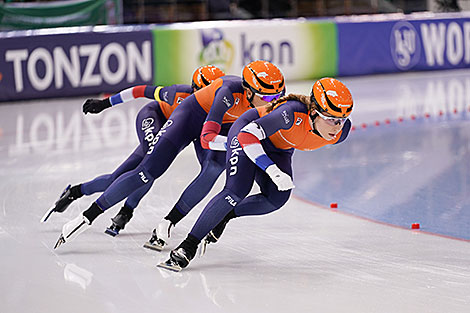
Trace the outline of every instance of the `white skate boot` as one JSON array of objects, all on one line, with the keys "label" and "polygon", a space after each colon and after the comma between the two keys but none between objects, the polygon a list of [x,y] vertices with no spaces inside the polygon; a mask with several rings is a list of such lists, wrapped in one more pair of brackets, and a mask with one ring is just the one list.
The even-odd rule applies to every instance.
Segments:
[{"label": "white skate boot", "polygon": [[166,219],[162,219],[162,220],[153,231],[152,234],[151,238],[144,244],[144,247],[153,250],[158,251],[162,251],[163,247],[168,243],[168,239],[170,238],[170,234],[171,228],[175,226],[170,221]]},{"label": "white skate boot", "polygon": [[64,225],[60,236],[54,247],[55,250],[61,245],[74,239],[80,234],[86,230],[91,227],[91,224],[86,217],[81,214],[79,216]]}]

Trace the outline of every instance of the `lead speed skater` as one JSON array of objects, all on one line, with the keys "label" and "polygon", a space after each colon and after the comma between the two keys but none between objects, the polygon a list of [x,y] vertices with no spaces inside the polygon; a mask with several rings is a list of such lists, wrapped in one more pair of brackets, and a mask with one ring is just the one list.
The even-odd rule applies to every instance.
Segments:
[{"label": "lead speed skater", "polygon": [[[179,271],[187,266],[194,257],[201,241],[205,244],[217,242],[229,221],[237,216],[262,215],[278,210],[287,202],[294,187],[292,168],[292,157],[295,149],[308,151],[343,142],[348,136],[351,126],[349,118],[353,108],[353,100],[349,89],[341,82],[333,78],[322,78],[314,83],[309,96],[291,94],[274,101],[266,106],[253,109],[243,114],[234,124],[228,134],[226,162],[226,182],[223,190],[210,200],[202,212],[185,240],[175,249],[170,252],[169,259],[157,266],[174,271]],[[248,196],[255,180],[260,188],[260,193]]]}]

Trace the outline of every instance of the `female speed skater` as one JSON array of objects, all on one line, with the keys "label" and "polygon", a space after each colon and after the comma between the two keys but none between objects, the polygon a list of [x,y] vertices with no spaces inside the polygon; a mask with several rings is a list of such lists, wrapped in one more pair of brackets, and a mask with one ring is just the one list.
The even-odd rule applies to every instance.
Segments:
[{"label": "female speed skater", "polygon": [[[283,74],[275,65],[269,62],[258,60],[246,65],[242,71],[242,77],[227,75],[217,79],[207,87],[203,88],[185,99],[174,111],[168,120],[154,139],[153,149],[148,152],[134,170],[125,173],[117,178],[91,206],[77,217],[64,225],[60,236],[54,248],[58,248],[61,244],[71,241],[84,231],[89,228],[94,220],[106,210],[134,192],[149,188],[168,168],[177,155],[190,143],[200,137],[202,146],[211,150],[226,151],[226,136],[219,135],[223,125],[232,123],[241,115],[252,107],[260,107],[281,96],[285,87]],[[185,214],[181,214],[176,218],[182,218]],[[170,227],[174,222],[169,220]]]},{"label": "female speed skater", "polygon": [[[234,123],[229,132],[227,145],[226,182],[223,190],[208,203],[185,240],[175,249],[171,251],[169,259],[157,266],[174,271],[179,271],[187,266],[194,257],[200,242],[204,238],[203,248],[208,243],[217,241],[230,219],[242,216],[267,214],[281,208],[289,198],[291,189],[294,188],[291,163],[294,150],[314,150],[329,144],[337,144],[345,140],[351,128],[351,123],[348,118],[353,108],[353,100],[350,92],[344,84],[334,78],[322,78],[314,83],[310,97],[291,94],[281,98],[262,108],[253,109],[245,113]],[[261,192],[247,197],[255,180],[259,185]]]},{"label": "female speed skater", "polygon": [[[110,97],[103,99],[88,99],[83,106],[83,112],[96,114],[110,107],[144,97],[153,100],[145,105],[139,112],[136,118],[136,130],[140,144],[124,162],[112,173],[99,176],[88,182],[72,186],[68,185],[54,206],[48,210],[41,221],[45,223],[53,212],[63,213],[73,201],[85,195],[89,195],[106,190],[117,177],[135,168],[153,147],[153,142],[158,133],[165,124],[173,111],[186,97],[209,84],[216,79],[226,74],[217,67],[210,65],[198,67],[193,73],[191,86],[187,85],[174,85],[165,87],[157,86],[137,86],[126,89]],[[195,141],[194,145],[198,159],[201,165],[201,172],[183,194],[179,200],[183,203],[198,203],[211,190],[204,187],[214,182],[223,170],[224,156],[218,158],[214,153],[210,154],[202,148],[199,141]],[[141,188],[129,196],[120,211],[112,220],[112,224],[105,232],[112,236],[116,236],[132,218],[134,210],[140,201],[150,188]]]}]

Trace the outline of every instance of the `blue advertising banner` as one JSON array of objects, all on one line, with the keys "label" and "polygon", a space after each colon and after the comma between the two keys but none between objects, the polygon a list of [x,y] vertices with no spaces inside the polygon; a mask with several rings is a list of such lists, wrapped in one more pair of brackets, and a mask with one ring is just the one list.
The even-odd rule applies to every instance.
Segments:
[{"label": "blue advertising banner", "polygon": [[427,14],[421,17],[403,15],[399,18],[395,15],[379,21],[365,21],[357,22],[343,18],[337,19],[339,59],[338,68],[338,75],[357,75],[406,71],[439,70],[448,69],[465,68],[470,66],[470,15],[458,14],[434,15]]},{"label": "blue advertising banner", "polygon": [[72,28],[66,30],[71,33],[45,34],[31,35],[34,31],[20,32],[19,36],[15,32],[1,33],[0,58],[0,101],[5,101],[63,96],[71,96],[102,93],[103,92],[116,92],[132,85],[141,84],[152,84],[153,74],[152,36],[150,31],[133,31],[119,32],[115,30],[107,32],[104,26],[99,32],[96,28],[90,28],[89,32],[74,33]]},{"label": "blue advertising banner", "polygon": [[[238,73],[246,61],[255,58],[266,58],[278,63],[289,80],[303,79],[326,75],[344,76],[414,71],[466,68],[470,66],[470,13],[452,13],[442,14],[424,13],[408,15],[403,14],[338,17],[328,20],[266,21],[253,32],[251,22],[237,21],[227,26],[225,21],[219,28],[215,22],[164,26],[114,26],[78,27],[28,31],[0,32],[0,101],[4,101],[97,94],[102,92],[113,93],[136,84],[171,84],[186,81],[196,66],[209,63],[222,65],[227,72]],[[279,34],[272,38],[264,34]],[[202,41],[199,34],[205,34]]]}]

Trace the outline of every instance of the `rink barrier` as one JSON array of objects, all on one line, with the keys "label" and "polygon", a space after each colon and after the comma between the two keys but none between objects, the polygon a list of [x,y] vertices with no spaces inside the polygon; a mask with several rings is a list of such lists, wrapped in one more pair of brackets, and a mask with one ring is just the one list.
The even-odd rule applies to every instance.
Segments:
[{"label": "rink barrier", "polygon": [[118,27],[99,26],[95,27],[79,27],[25,31],[4,32],[0,33],[0,101],[5,101],[76,96],[98,94],[104,91],[119,91],[131,85],[151,84],[153,77],[152,36],[150,30],[140,27]]},{"label": "rink barrier", "polygon": [[364,16],[340,17],[335,19],[338,29],[338,75],[343,76],[412,71],[443,70],[447,69],[468,68],[470,63],[470,13],[466,12],[439,14],[424,12],[407,15],[397,14]]},{"label": "rink barrier", "polygon": [[130,86],[141,84],[167,85],[178,83],[188,84],[194,68],[204,64],[215,64],[229,74],[239,75],[244,65],[255,59],[265,59],[278,65],[283,71],[287,80],[311,80],[324,76],[351,76],[368,74],[467,68],[470,63],[470,13],[449,13],[443,14],[421,13],[408,15],[400,14],[351,16],[322,19],[223,21],[184,23],[165,25],[77,27],[22,31],[0,32],[0,101],[6,101],[58,97],[64,97],[117,92]]}]

